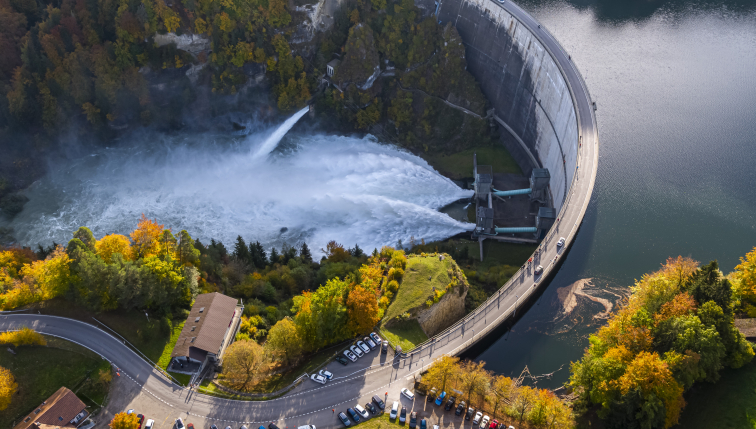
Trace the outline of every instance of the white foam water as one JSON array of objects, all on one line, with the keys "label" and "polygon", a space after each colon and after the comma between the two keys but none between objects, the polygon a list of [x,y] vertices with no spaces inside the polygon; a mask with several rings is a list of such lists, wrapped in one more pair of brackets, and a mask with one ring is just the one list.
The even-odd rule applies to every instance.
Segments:
[{"label": "white foam water", "polygon": [[363,138],[317,135],[291,136],[290,150],[269,153],[307,109],[303,109],[268,136],[255,134],[228,143],[218,136],[147,136],[132,145],[124,144],[63,165],[54,165],[49,174],[26,192],[30,201],[10,225],[20,243],[30,245],[67,242],[78,227],[89,226],[97,237],[112,233],[126,234],[133,230],[142,213],[176,231],[185,229],[204,242],[213,237],[231,247],[238,234],[248,240],[258,240],[266,246],[295,245],[305,240],[315,252],[332,239],[350,247],[356,244],[368,250],[407,241],[412,236],[429,241],[442,239],[472,229],[473,225],[454,220],[436,209],[472,194],[436,172],[422,159],[393,146],[380,144],[370,136]]}]

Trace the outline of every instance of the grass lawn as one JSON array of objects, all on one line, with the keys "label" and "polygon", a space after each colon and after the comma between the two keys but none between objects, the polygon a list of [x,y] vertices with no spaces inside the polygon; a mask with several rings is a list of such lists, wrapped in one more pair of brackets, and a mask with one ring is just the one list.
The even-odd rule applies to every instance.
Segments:
[{"label": "grass lawn", "polygon": [[491,165],[494,173],[507,173],[522,174],[521,170],[514,159],[504,147],[500,144],[496,144],[491,146],[485,146],[472,148],[461,152],[447,155],[426,155],[425,158],[429,164],[442,174],[452,179],[456,179],[469,178],[473,176],[473,154],[477,152],[477,161],[479,165]]},{"label": "grass lawn", "polygon": [[419,322],[415,319],[410,320],[401,322],[395,324],[390,327],[381,327],[380,330],[381,335],[387,339],[392,345],[400,345],[403,352],[407,352],[411,350],[416,346],[429,339],[420,326]]},{"label": "grass lawn", "polygon": [[170,375],[178,381],[181,385],[186,386],[188,385],[191,380],[192,376],[193,375],[178,373],[167,371]]},{"label": "grass lawn", "polygon": [[73,391],[89,406],[102,405],[107,394],[107,387],[87,380],[87,376],[95,377],[100,369],[108,369],[111,365],[92,352],[75,344],[51,337],[46,337],[48,346],[23,346],[16,349],[17,354],[13,355],[4,350],[0,354],[0,365],[10,370],[14,376],[19,387],[8,408],[0,412],[0,429],[12,428],[13,423],[29,413],[61,387],[65,386]]},{"label": "grass lawn", "polygon": [[158,366],[166,370],[171,360],[171,354],[174,347],[179,337],[184,325],[185,320],[178,323],[173,326],[171,335],[169,340],[164,346],[161,354],[157,362]]},{"label": "grass lawn", "polygon": [[721,379],[715,383],[697,383],[685,396],[687,404],[681,416],[679,425],[674,428],[697,429],[719,428],[724,429],[750,429],[756,426],[756,359],[742,368],[736,369],[726,369],[721,372]]},{"label": "grass lawn", "polygon": [[383,320],[387,322],[411,309],[424,304],[433,294],[433,287],[444,289],[451,281],[447,271],[452,268],[451,261],[447,258],[440,262],[437,257],[412,256],[408,259],[404,277],[394,300],[387,309]]}]

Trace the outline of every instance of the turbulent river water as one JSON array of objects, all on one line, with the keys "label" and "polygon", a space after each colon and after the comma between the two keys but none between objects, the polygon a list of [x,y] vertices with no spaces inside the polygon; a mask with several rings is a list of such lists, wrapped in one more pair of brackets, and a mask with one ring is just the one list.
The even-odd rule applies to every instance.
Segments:
[{"label": "turbulent river water", "polygon": [[370,137],[359,138],[288,132],[308,109],[303,109],[282,124],[268,128],[252,125],[252,131],[245,135],[178,134],[170,135],[143,132],[130,136],[116,148],[105,149],[81,158],[52,164],[49,174],[31,187],[27,194],[30,200],[11,225],[18,240],[26,245],[66,243],[78,226],[89,226],[97,237],[111,233],[129,233],[142,213],[175,230],[185,229],[205,242],[213,238],[231,246],[238,234],[249,240],[259,240],[266,247],[298,244],[305,240],[316,253],[332,239],[350,247],[356,244],[367,250],[407,240],[412,236],[429,240],[443,239],[473,227],[437,211],[441,207],[472,194],[440,175],[420,158],[391,146],[379,144]]},{"label": "turbulent river water", "polygon": [[[499,373],[518,375],[527,364],[533,374],[557,373],[537,383],[543,387],[559,387],[569,376],[569,362],[579,359],[588,343],[587,335],[602,324],[607,301],[614,303],[641,274],[656,270],[667,257],[683,255],[705,262],[717,258],[724,273],[730,272],[746,252],[756,245],[756,95],[756,1],[709,1],[583,0],[575,1],[528,0],[519,3],[549,29],[572,56],[596,101],[601,146],[599,168],[593,198],[575,242],[561,268],[538,302],[516,323],[511,332],[492,337],[471,354]],[[561,297],[576,305],[568,314]]]}]

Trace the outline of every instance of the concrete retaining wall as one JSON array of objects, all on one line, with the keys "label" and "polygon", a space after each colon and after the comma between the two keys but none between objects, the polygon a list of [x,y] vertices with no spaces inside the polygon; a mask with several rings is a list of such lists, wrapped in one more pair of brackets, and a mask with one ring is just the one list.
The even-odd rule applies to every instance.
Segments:
[{"label": "concrete retaining wall", "polygon": [[[515,136],[506,136],[501,140],[513,154],[527,175],[534,166],[523,145],[527,148],[541,166],[549,169],[551,176],[551,191],[554,206],[559,210],[566,197],[577,164],[578,134],[576,114],[568,87],[557,65],[535,36],[516,19],[492,0],[439,0],[438,18],[441,23],[451,22],[458,30],[466,47],[466,58],[469,70],[477,79],[484,93],[495,110],[496,119],[504,124]],[[417,3],[424,3],[428,0],[418,0]]]}]

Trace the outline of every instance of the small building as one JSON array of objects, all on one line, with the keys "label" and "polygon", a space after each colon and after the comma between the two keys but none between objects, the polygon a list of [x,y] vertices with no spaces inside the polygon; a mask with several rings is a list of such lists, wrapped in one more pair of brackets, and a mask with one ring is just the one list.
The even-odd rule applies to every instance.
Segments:
[{"label": "small building", "polygon": [[40,429],[75,428],[83,422],[89,413],[85,410],[86,406],[72,391],[65,387],[62,387],[51,396],[12,429]]},{"label": "small building", "polygon": [[340,59],[334,59],[327,63],[326,70],[327,74],[329,77],[333,77],[340,63]]},{"label": "small building", "polygon": [[[170,368],[172,371],[193,373],[201,371],[207,364],[215,365],[219,364],[226,349],[234,340],[240,326],[240,319],[244,308],[237,299],[215,292],[198,295],[185,323],[171,355],[173,362]],[[175,366],[186,365],[186,371],[179,371]]]}]

